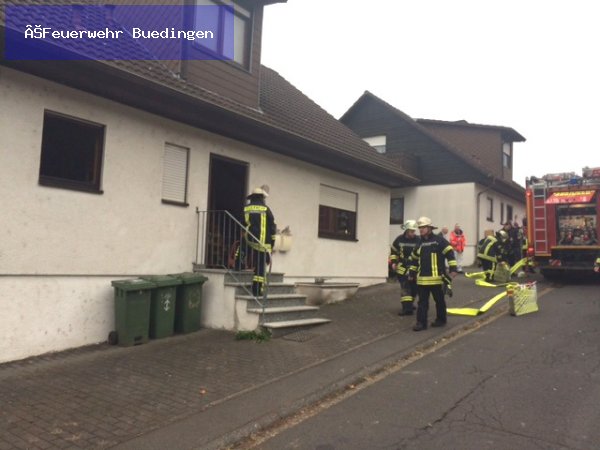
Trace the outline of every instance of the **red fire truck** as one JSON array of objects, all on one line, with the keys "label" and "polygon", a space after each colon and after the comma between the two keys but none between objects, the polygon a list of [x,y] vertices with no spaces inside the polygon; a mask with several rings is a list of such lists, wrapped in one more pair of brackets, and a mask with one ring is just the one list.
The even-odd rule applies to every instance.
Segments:
[{"label": "red fire truck", "polygon": [[547,174],[540,178],[531,177],[526,180],[526,194],[528,254],[545,277],[552,278],[556,276],[593,273],[594,263],[600,255],[600,168],[586,168],[582,172],[582,177],[573,172],[567,173]]}]

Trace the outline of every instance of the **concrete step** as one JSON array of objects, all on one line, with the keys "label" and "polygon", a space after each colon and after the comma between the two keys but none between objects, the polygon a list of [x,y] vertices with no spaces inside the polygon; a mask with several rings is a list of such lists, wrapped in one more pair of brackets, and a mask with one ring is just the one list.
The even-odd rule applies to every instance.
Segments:
[{"label": "concrete step", "polygon": [[[295,284],[291,283],[277,282],[270,282],[268,288],[268,295],[270,296],[274,294],[291,294],[296,293]],[[225,286],[236,287],[236,295],[247,295],[251,290],[252,283],[240,282],[225,282]]]},{"label": "concrete step", "polygon": [[[269,323],[280,322],[284,322],[292,320],[314,319],[319,309],[318,307],[310,306],[298,306],[276,307],[269,306],[264,309],[264,316],[260,319]],[[254,314],[263,314],[263,309],[259,307],[249,308],[247,311]]]},{"label": "concrete step", "polygon": [[261,327],[270,331],[271,336],[275,338],[299,331],[309,329],[319,325],[325,324],[331,322],[331,320],[323,318],[311,318],[313,319],[294,320],[275,322],[266,322],[261,324]]},{"label": "concrete step", "polygon": [[[267,298],[267,307],[282,307],[305,306],[306,302],[306,296],[300,294],[291,293],[287,294],[269,294]],[[248,308],[256,308],[256,303],[253,296],[244,294],[245,295],[236,295],[236,299],[246,300],[248,303]],[[258,300],[262,302],[262,297]]]},{"label": "concrete step", "polygon": [[[254,274],[252,270],[244,270],[242,271],[235,271],[229,272],[225,274],[225,283],[234,282],[251,283]],[[269,283],[279,283],[283,282],[284,274],[279,272],[271,272],[268,276]]]}]

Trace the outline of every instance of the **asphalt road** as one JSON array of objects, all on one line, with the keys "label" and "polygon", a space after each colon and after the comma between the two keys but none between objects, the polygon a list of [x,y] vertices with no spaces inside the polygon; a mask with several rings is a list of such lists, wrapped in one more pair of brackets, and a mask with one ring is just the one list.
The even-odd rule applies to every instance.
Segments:
[{"label": "asphalt road", "polygon": [[517,317],[505,315],[467,335],[389,374],[378,381],[357,389],[340,402],[324,406],[320,412],[295,425],[273,430],[274,437],[256,444],[257,449],[420,449],[478,449],[600,449],[600,284],[562,286],[542,284],[540,288],[539,312]]}]

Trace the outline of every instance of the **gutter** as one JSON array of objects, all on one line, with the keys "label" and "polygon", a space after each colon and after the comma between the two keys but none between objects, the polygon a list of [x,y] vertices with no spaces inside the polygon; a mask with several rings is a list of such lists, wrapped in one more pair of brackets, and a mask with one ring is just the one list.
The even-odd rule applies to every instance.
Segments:
[{"label": "gutter", "polygon": [[492,180],[490,185],[486,187],[481,191],[477,194],[476,207],[476,237],[478,243],[480,236],[480,199],[481,195],[491,190],[495,185],[496,181],[496,177],[492,175]]}]

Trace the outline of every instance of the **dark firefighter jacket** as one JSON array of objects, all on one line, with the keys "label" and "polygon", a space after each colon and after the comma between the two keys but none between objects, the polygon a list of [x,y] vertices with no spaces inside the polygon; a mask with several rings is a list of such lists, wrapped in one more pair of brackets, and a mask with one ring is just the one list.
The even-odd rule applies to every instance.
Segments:
[{"label": "dark firefighter jacket", "polygon": [[409,263],[409,259],[416,246],[420,243],[420,239],[417,235],[411,239],[406,236],[406,232],[398,236],[392,243],[391,250],[390,260],[396,264],[396,273],[400,276],[408,275]]},{"label": "dark firefighter jacket", "polygon": [[275,240],[276,226],[272,212],[265,204],[262,196],[251,196],[248,203],[244,208],[244,214],[246,229],[252,236],[247,235],[246,238],[248,245],[256,250],[263,252],[271,252]]},{"label": "dark firefighter jacket", "polygon": [[445,273],[445,260],[448,260],[448,264],[450,272],[456,272],[457,266],[453,249],[449,242],[441,236],[432,233],[425,238],[421,237],[421,241],[415,248],[410,257],[410,276],[416,276],[418,285],[440,285],[444,283],[444,279],[447,279]]},{"label": "dark firefighter jacket", "polygon": [[503,251],[505,247],[503,245],[495,236],[487,236],[483,242],[480,246],[477,256],[479,259],[488,261],[492,262],[496,262],[501,259],[503,259]]}]

